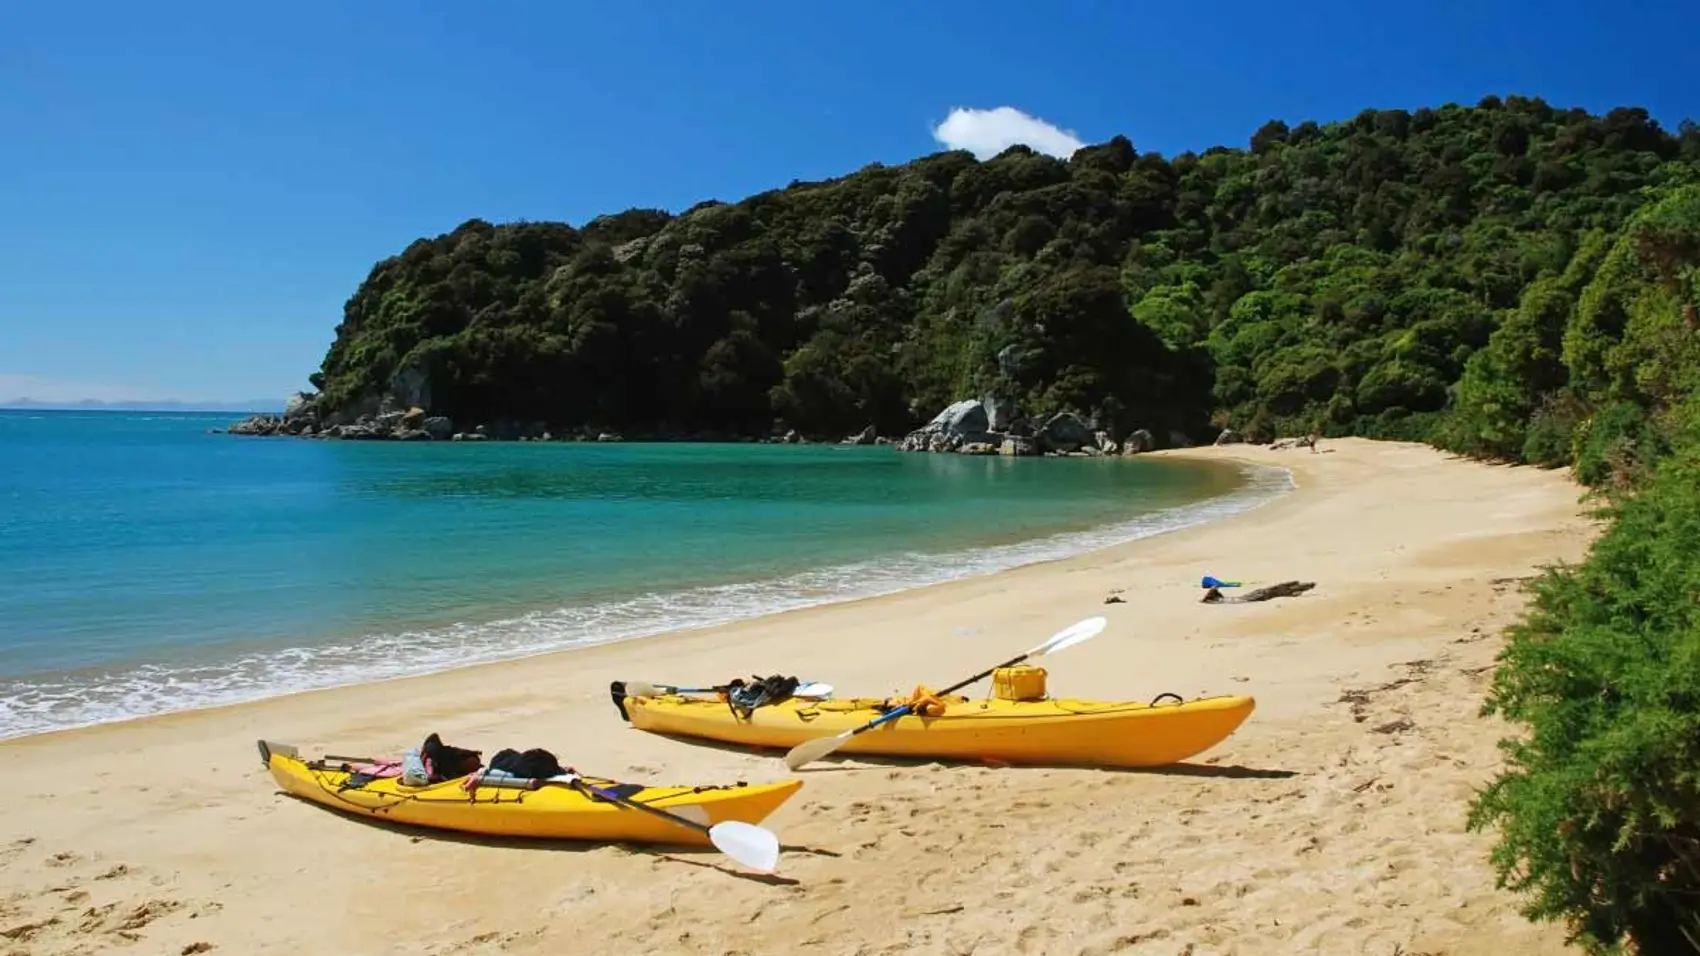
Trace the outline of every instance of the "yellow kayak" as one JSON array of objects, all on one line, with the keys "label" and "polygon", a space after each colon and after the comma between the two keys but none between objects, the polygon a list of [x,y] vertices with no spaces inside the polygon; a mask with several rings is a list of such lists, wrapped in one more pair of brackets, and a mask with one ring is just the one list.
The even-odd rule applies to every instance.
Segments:
[{"label": "yellow kayak", "polygon": [[[847,740],[837,752],[1059,766],[1144,767],[1172,764],[1201,753],[1230,736],[1255,709],[1251,696],[1233,695],[1148,703],[1058,699],[1028,700],[945,698],[942,716],[904,715]],[[746,716],[734,713],[725,700],[671,694],[623,697],[624,708],[633,727],[660,734],[712,740],[754,747],[787,749],[808,740],[852,730],[882,715],[881,698],[811,699],[791,698],[757,707]]]},{"label": "yellow kayak", "polygon": [[[290,746],[260,741],[260,753],[273,778],[284,791],[340,811],[412,825],[484,835],[617,842],[659,843],[708,846],[711,840],[699,830],[678,825],[655,815],[589,796],[569,785],[546,783],[534,789],[494,785],[465,789],[466,776],[423,786],[408,786],[398,777],[353,779],[356,765],[340,757],[306,761]],[[754,825],[772,813],[801,787],[800,779],[775,783],[691,786],[642,786],[585,776],[584,781],[635,802],[674,813],[684,813],[705,826],[733,820]]]}]

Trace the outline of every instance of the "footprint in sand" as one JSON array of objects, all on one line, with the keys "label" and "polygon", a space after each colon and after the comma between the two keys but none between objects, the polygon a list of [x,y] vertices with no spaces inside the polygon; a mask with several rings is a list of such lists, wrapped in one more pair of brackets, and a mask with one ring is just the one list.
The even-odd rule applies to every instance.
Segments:
[{"label": "footprint in sand", "polygon": [[35,938],[41,931],[57,925],[60,921],[58,917],[49,917],[42,920],[23,924],[0,930],[0,939],[5,939],[15,942],[28,942]]},{"label": "footprint in sand", "polygon": [[4,850],[0,850],[0,859],[11,859],[21,854],[36,842],[36,837],[24,837],[10,842]]}]

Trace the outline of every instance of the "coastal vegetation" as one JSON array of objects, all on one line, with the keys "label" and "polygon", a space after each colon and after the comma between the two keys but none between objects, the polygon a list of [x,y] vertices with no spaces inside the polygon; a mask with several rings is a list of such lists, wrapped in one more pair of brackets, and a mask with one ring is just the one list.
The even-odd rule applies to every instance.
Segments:
[{"label": "coastal vegetation", "polygon": [[489,422],[624,433],[843,436],[871,426],[881,435],[904,434],[963,397],[994,399],[1035,420],[1069,411],[1116,439],[1145,429],[1159,445],[1212,439],[1226,427],[1253,441],[1306,433],[1411,439],[1489,461],[1572,467],[1610,522],[1585,563],[1542,575],[1526,620],[1512,630],[1487,705],[1519,727],[1502,772],[1471,804],[1471,825],[1497,832],[1493,859],[1505,884],[1528,894],[1530,917],[1563,920],[1588,951],[1700,952],[1700,307],[1700,128],[1686,121],[1673,134],[1635,107],[1594,114],[1524,97],[1488,97],[1474,106],[1366,111],[1340,123],[1269,121],[1243,147],[1161,157],[1119,137],[1058,160],[1018,146],[984,162],[956,151],[683,211],[625,210],[583,224],[468,222],[377,264],[351,298],[301,414],[326,423],[402,408],[462,429]]}]

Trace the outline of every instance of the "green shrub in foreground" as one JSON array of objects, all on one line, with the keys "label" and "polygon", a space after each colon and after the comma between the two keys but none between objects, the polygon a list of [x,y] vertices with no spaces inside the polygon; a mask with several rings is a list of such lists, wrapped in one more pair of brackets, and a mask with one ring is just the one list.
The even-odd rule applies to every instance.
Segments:
[{"label": "green shrub in foreground", "polygon": [[1498,713],[1528,727],[1523,739],[1504,742],[1508,767],[1471,805],[1470,829],[1497,824],[1501,835],[1492,856],[1502,886],[1532,894],[1524,913],[1534,920],[1563,919],[1575,941],[1592,953],[1700,953],[1700,444],[1691,433],[1638,494],[1606,509],[1614,520],[1582,566],[1551,571],[1539,582],[1528,618],[1512,630],[1484,714]]}]

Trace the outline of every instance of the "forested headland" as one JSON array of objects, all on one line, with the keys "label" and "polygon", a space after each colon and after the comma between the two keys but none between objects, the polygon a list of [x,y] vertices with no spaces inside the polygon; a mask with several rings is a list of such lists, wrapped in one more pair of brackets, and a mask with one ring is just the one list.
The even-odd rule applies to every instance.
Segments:
[{"label": "forested headland", "polygon": [[961,398],[993,398],[1034,420],[1069,410],[1116,438],[1144,428],[1162,445],[1211,440],[1226,427],[1254,441],[1307,433],[1410,439],[1490,460],[1572,468],[1611,521],[1586,563],[1541,578],[1527,619],[1512,633],[1488,704],[1522,728],[1503,773],[1474,803],[1472,822],[1497,833],[1495,862],[1507,884],[1528,893],[1531,916],[1565,919],[1581,944],[1604,953],[1633,937],[1643,953],[1700,952],[1700,322],[1700,127],[1665,130],[1638,107],[1593,114],[1515,95],[1469,106],[1366,111],[1342,123],[1269,121],[1244,146],[1162,157],[1119,137],[1058,160],[1018,146],[984,162],[954,151],[683,211],[624,210],[582,224],[469,222],[378,263],[351,298],[301,414],[323,424],[409,405],[452,426],[684,436],[767,436],[783,430],[834,440],[872,425],[880,435],[900,436]]}]

